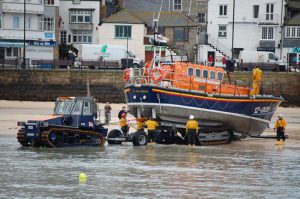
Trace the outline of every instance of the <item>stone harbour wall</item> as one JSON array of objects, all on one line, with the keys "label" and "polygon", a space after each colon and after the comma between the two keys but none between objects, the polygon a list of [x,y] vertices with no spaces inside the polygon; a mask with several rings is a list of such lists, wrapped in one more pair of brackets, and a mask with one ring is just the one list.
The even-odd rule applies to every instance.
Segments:
[{"label": "stone harbour wall", "polygon": [[[87,81],[89,82],[91,95],[96,97],[101,102],[124,103],[125,99],[123,91],[124,84],[122,78],[122,71],[73,71],[59,70],[55,71],[35,70],[0,70],[0,100],[40,101],[54,101],[59,96],[83,96],[87,95]],[[263,89],[269,92],[272,87],[272,81],[274,84],[274,90],[277,95],[281,94],[286,101],[281,105],[286,106],[300,106],[300,73],[288,72],[263,72],[263,79],[264,85],[268,85]],[[230,75],[232,84],[236,82],[240,85],[242,81],[245,85],[249,85],[251,80],[251,72],[235,72]],[[227,75],[223,80],[228,81]],[[278,85],[282,85],[280,90]]]}]

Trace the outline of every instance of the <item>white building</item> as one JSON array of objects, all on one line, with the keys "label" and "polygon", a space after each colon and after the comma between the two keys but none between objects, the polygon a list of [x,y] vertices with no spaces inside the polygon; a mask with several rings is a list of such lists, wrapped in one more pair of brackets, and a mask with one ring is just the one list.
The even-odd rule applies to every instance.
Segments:
[{"label": "white building", "polygon": [[[56,20],[58,13],[59,0],[26,0],[26,21],[25,19],[26,33],[25,43],[26,49],[26,58],[31,59],[52,59],[58,55],[58,48],[56,44]],[[0,59],[16,58],[20,58],[23,56],[24,38],[24,0],[0,0]]]},{"label": "white building", "polygon": [[[249,1],[241,0],[235,0],[235,12],[234,35],[234,44],[233,46],[234,58],[238,58],[239,52],[242,50],[257,51],[270,51],[275,52],[279,57],[280,53],[281,27],[283,23],[284,12],[283,5],[284,1],[280,0],[253,0]],[[208,3],[207,32],[207,45],[200,46],[199,51],[199,61],[206,61],[209,54],[215,55],[216,61],[220,60],[220,56],[225,55],[231,59],[232,39],[233,11],[233,4],[234,0],[209,0]]]},{"label": "white building", "polygon": [[104,20],[104,22],[98,27],[99,33],[99,44],[114,44],[126,46],[128,43],[128,48],[136,57],[140,59],[144,59],[145,57],[144,34],[145,36],[145,22],[128,11],[124,10],[117,13]]},{"label": "white building", "polygon": [[73,44],[76,48],[76,44],[87,43],[94,44],[98,43],[98,36],[97,27],[100,22],[100,14],[101,0],[90,0],[85,1],[77,0],[65,0],[60,2],[60,6],[59,13],[61,17],[60,26],[60,44],[64,44],[68,45]]}]

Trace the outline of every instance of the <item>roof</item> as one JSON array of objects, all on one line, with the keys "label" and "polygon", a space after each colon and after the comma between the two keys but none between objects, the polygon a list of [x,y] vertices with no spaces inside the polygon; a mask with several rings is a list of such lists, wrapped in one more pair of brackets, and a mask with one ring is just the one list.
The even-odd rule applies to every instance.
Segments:
[{"label": "roof", "polygon": [[[161,4],[161,0],[127,0],[123,0],[124,4],[123,7],[129,10],[136,11],[153,11],[158,12],[160,9]],[[169,1],[163,1],[162,7],[161,10],[164,11],[169,11]]]},{"label": "roof", "polygon": [[297,15],[288,20],[287,21],[285,24],[287,26],[297,25],[298,27],[300,24],[300,14]]},{"label": "roof", "polygon": [[[153,16],[155,19],[158,15],[158,13],[150,12],[136,12],[130,11],[126,9],[123,9],[123,10],[107,18],[102,22],[105,23],[128,23],[135,24],[140,23],[147,24],[147,26],[152,26],[153,22]],[[161,12],[160,15],[159,22],[159,26],[168,27],[195,27],[198,25],[191,19],[190,19],[182,14],[177,12]]]},{"label": "roof", "polygon": [[126,9],[121,10],[123,11],[118,12],[103,20],[103,23],[118,23],[135,24],[144,24],[144,21],[140,19],[136,16]]}]

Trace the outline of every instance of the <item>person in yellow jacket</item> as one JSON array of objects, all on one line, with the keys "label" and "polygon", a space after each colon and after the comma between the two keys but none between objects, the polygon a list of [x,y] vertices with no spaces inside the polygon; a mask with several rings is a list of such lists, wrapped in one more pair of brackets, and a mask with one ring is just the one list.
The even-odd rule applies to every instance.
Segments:
[{"label": "person in yellow jacket", "polygon": [[143,130],[144,128],[145,122],[147,119],[146,118],[142,116],[143,117],[137,118],[137,130]]},{"label": "person in yellow jacket", "polygon": [[287,124],[285,119],[283,118],[282,114],[279,114],[278,116],[278,120],[275,122],[274,131],[277,129],[277,137],[276,135],[277,139],[276,145],[277,144],[284,144],[285,140],[285,134],[284,136],[286,125]]},{"label": "person in yellow jacket", "polygon": [[255,66],[255,67],[252,73],[252,83],[253,81],[252,86],[251,95],[258,95],[260,90],[260,88],[262,77],[262,72],[259,68],[259,66]]},{"label": "person in yellow jacket", "polygon": [[156,129],[159,125],[151,116],[147,122],[146,120],[145,126],[147,127],[148,131],[149,144],[155,144],[156,140],[155,139],[155,131]]},{"label": "person in yellow jacket", "polygon": [[195,116],[191,115],[190,114],[189,119],[186,124],[186,131],[188,144],[189,146],[191,145],[195,145],[196,137],[196,136],[198,133],[198,123],[195,119],[194,121],[194,117]]},{"label": "person in yellow jacket", "polygon": [[120,122],[120,126],[123,133],[125,136],[128,132],[128,128],[129,130],[127,121],[126,117],[126,113],[123,113],[121,116]]}]

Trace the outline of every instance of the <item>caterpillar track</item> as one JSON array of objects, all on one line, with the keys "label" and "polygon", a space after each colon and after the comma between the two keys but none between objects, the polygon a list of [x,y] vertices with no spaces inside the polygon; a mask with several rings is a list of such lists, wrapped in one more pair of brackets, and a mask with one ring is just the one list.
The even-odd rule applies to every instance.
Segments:
[{"label": "caterpillar track", "polygon": [[83,130],[68,128],[50,128],[42,131],[41,136],[41,141],[43,146],[49,147],[53,148],[60,147],[67,144],[70,145],[97,145],[97,144],[101,147],[103,147],[105,143],[105,139],[102,134],[93,131]]}]

